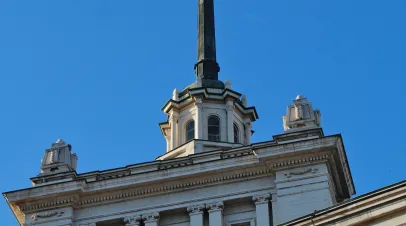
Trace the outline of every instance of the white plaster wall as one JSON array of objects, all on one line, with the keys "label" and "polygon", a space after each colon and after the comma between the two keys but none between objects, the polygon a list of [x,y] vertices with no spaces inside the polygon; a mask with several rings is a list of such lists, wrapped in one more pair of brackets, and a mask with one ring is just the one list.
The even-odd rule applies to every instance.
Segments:
[{"label": "white plaster wall", "polygon": [[294,219],[311,213],[316,210],[320,210],[329,207],[333,205],[333,198],[330,191],[328,170],[325,163],[312,165],[283,170],[276,173],[276,187],[277,185],[276,203],[273,203],[275,220],[273,223],[280,224]]}]

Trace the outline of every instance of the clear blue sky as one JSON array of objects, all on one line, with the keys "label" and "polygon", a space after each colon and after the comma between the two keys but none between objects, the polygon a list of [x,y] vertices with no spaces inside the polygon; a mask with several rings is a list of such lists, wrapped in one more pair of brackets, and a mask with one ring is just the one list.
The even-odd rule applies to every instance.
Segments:
[{"label": "clear blue sky", "polygon": [[[0,192],[30,187],[29,178],[38,174],[44,150],[60,137],[70,143],[79,157],[78,173],[101,169],[108,169],[151,160],[165,152],[165,142],[157,123],[167,119],[160,109],[170,97],[174,88],[181,89],[195,80],[193,66],[196,60],[196,26],[197,0],[134,0],[108,1],[104,0],[68,1],[43,0],[39,1],[4,1],[0,2],[0,148],[2,156],[0,167],[2,174]],[[229,78],[235,90],[247,95],[249,104],[256,106],[260,119],[254,123],[254,142],[271,140],[273,135],[283,133],[282,118],[288,105],[297,94],[304,94],[321,111],[324,131],[327,135],[342,133],[357,192],[361,194],[406,179],[405,105],[406,61],[406,1],[400,0],[382,1],[362,0],[324,1],[216,0],[216,15],[218,59],[222,69],[219,77],[223,80]],[[12,213],[3,199],[0,204],[1,225],[17,225]]]}]

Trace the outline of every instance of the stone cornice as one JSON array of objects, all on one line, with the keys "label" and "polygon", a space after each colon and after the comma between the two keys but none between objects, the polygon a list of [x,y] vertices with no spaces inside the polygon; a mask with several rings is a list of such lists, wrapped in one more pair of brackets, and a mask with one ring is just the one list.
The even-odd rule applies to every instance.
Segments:
[{"label": "stone cornice", "polygon": [[120,192],[111,192],[111,194],[101,195],[84,196],[80,198],[74,197],[69,197],[65,199],[53,198],[47,199],[46,202],[36,203],[20,206],[20,209],[24,212],[31,212],[41,210],[45,210],[54,208],[58,208],[62,206],[74,206],[75,208],[79,208],[115,202],[121,202],[121,201],[134,199],[142,197],[151,196],[184,190],[187,189],[191,189],[229,182],[243,180],[250,178],[256,178],[271,175],[271,170],[264,168],[251,168],[253,169],[237,173],[222,173],[221,175],[208,178],[203,178],[200,180],[188,180],[178,181],[181,182],[163,186],[147,186],[143,188],[130,189]]},{"label": "stone cornice", "polygon": [[[82,174],[77,175],[77,179],[73,181],[45,185],[3,194],[16,215],[48,210],[65,206],[71,206],[75,208],[80,208],[117,202],[155,195],[214,185],[226,182],[233,182],[272,175],[274,170],[279,170],[300,165],[313,164],[317,162],[327,162],[331,165],[338,164],[335,168],[348,167],[347,163],[343,162],[344,154],[339,155],[337,149],[341,136],[331,136],[317,139],[288,143],[279,145],[272,141],[252,145],[223,151],[215,151],[196,154],[183,158],[145,163],[112,170]],[[352,183],[350,175],[345,177],[345,173],[350,174],[349,170],[343,170],[332,174],[335,179],[336,186],[346,189],[347,184],[339,184],[344,180],[337,177],[348,178],[347,183]],[[196,175],[208,175],[196,180]]]},{"label": "stone cornice", "polygon": [[[251,160],[247,160],[246,164],[253,164],[252,160],[257,159],[263,159],[267,161],[271,168],[287,167],[293,164],[297,164],[302,162],[318,160],[319,156],[314,155],[302,160],[290,157],[283,161],[274,162],[273,156],[280,160],[280,155],[301,151],[312,150],[316,147],[321,148],[323,145],[331,149],[336,147],[336,137],[325,137],[315,141],[312,140],[279,145],[271,141],[271,142],[256,144],[224,151],[215,151],[196,154],[183,158],[152,162],[129,166],[112,170],[81,174],[77,175],[77,181],[65,182],[64,190],[71,190],[66,188],[67,184],[72,183],[72,189],[83,189],[83,183],[87,184],[100,183],[98,181],[111,180],[110,184],[116,184],[115,181],[119,179],[122,181],[157,181],[161,179],[156,172],[165,169],[165,180],[173,171],[175,176],[181,176],[180,172],[190,172],[190,167],[195,167],[201,164],[208,164],[206,168],[210,171],[218,170],[218,166],[224,166],[223,168],[228,168],[223,164],[212,160],[230,161],[231,166],[238,162],[241,164],[240,158],[256,155],[258,157]],[[14,201],[12,193],[21,193],[17,196],[20,198],[24,197],[23,193],[29,193],[31,198],[33,194],[42,195],[36,191],[37,187],[32,188],[13,192],[8,192],[4,194],[10,201]],[[55,187],[55,192],[59,191],[60,184],[54,185],[46,185],[48,193],[50,188]],[[194,175],[201,172],[194,170]],[[94,188],[99,186],[90,186]],[[149,178],[149,180],[142,179]],[[43,189],[37,191],[43,191]]]}]

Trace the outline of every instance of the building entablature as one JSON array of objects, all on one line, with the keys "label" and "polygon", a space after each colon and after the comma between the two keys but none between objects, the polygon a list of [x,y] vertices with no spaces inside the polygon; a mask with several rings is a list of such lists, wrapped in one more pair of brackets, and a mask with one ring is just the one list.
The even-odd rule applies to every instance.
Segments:
[{"label": "building entablature", "polygon": [[[132,199],[164,193],[180,191],[236,181],[245,180],[249,178],[261,177],[274,175],[278,171],[325,162],[330,168],[337,191],[336,196],[340,198],[349,198],[354,192],[352,181],[340,136],[336,135],[312,140],[299,141],[285,144],[278,144],[273,141],[265,142],[227,150],[219,150],[195,154],[179,158],[132,165],[118,169],[80,174],[75,174],[71,181],[47,183],[47,178],[52,181],[51,175],[33,178],[33,183],[37,183],[35,187],[18,191],[3,193],[10,204],[23,213],[50,209],[60,206],[72,205],[77,208],[108,203],[120,202],[127,199]],[[275,182],[282,181],[278,178]]]}]

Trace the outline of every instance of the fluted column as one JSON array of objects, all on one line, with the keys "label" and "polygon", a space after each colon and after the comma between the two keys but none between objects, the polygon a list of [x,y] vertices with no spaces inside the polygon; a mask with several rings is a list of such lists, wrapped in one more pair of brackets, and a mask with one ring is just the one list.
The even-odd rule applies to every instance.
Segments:
[{"label": "fluted column", "polygon": [[233,117],[234,104],[232,100],[228,100],[226,104],[227,116],[227,137],[228,137],[227,141],[231,143],[234,143],[233,120],[234,122]]},{"label": "fluted column", "polygon": [[203,215],[205,207],[205,205],[204,204],[200,204],[198,205],[194,205],[187,208],[188,213],[189,211],[190,221],[190,226],[203,226]]},{"label": "fluted column", "polygon": [[209,213],[209,226],[223,226],[224,223],[223,218],[223,210],[224,206],[223,202],[213,202],[215,203],[207,204],[206,207]]},{"label": "fluted column", "polygon": [[142,216],[144,223],[145,226],[158,226],[159,222],[160,216],[158,212],[154,212],[154,213],[147,214],[143,214]]},{"label": "fluted column", "polygon": [[126,217],[124,218],[125,226],[139,226],[142,219],[141,215],[136,215],[134,216]]},{"label": "fluted column", "polygon": [[261,195],[255,196],[253,198],[254,203],[255,201],[256,209],[256,217],[257,225],[262,226],[270,226],[270,218],[269,213],[270,215],[269,206],[269,202],[271,198],[271,195],[269,194],[263,194],[265,195]]}]

